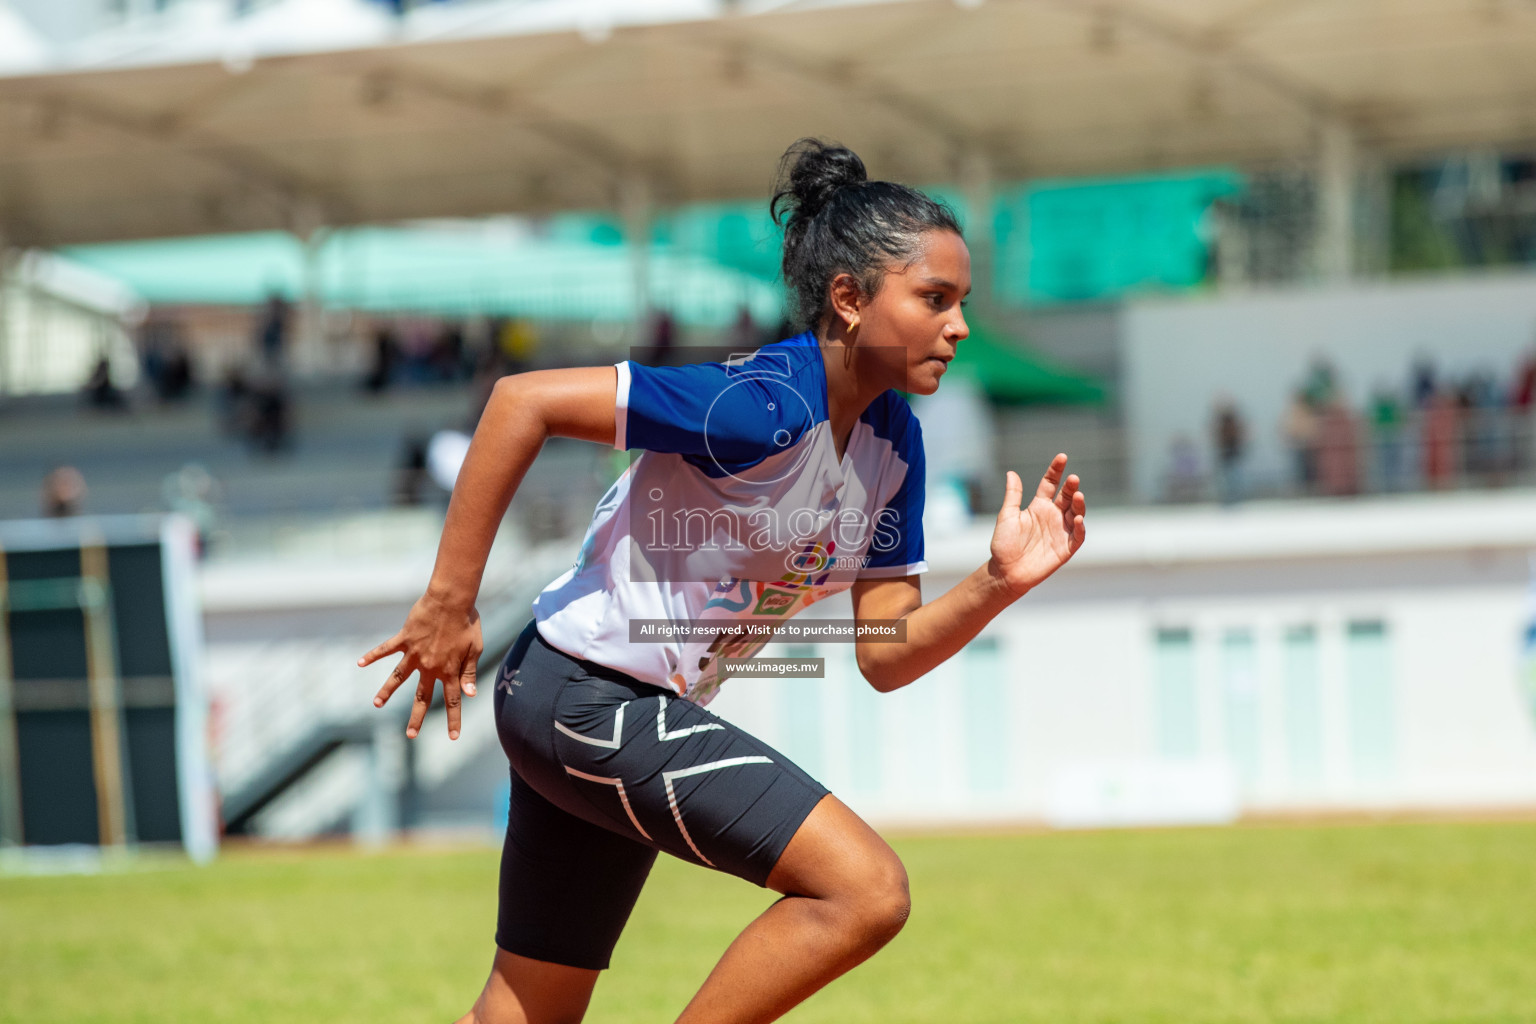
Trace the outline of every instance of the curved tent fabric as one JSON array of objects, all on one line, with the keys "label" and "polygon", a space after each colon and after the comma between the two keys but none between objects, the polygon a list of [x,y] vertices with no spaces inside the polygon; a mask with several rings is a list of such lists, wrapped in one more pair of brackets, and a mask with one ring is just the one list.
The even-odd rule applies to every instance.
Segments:
[{"label": "curved tent fabric", "polygon": [[[1536,94],[1536,6],[1526,0],[1115,0],[1099,4],[1072,0],[822,0],[816,4],[690,0],[426,4],[395,20],[356,10],[359,0],[324,0],[325,26],[312,39],[293,1],[184,36],[133,31],[61,48],[43,72],[24,62],[0,67],[0,234],[24,246],[535,211],[612,208],[619,194],[646,194],[659,206],[763,195],[784,146],[804,134],[840,139],[866,156],[872,176],[912,182],[958,180],[962,167],[981,167],[992,182],[1131,173],[1151,169],[1320,159],[1321,139],[1346,135],[1373,159],[1437,153],[1456,147],[1530,144],[1530,97]],[[847,39],[879,39],[878,47],[848,47]]]},{"label": "curved tent fabric", "polygon": [[254,305],[274,291],[293,298],[303,293],[304,257],[302,244],[289,233],[274,231],[236,235],[150,240],[66,247],[57,251],[61,257],[119,281],[151,304]]},{"label": "curved tent fabric", "polygon": [[1106,389],[1103,383],[1014,344],[995,331],[972,323],[970,336],[958,344],[956,357],[949,372],[969,375],[977,381],[990,399],[1003,404],[1090,405],[1102,403],[1106,397]]},{"label": "curved tent fabric", "polygon": [[47,66],[51,53],[46,41],[25,22],[5,0],[0,0],[0,67],[12,73],[29,73],[39,71]]},{"label": "curved tent fabric", "polygon": [[[316,272],[320,300],[328,306],[373,311],[463,315],[477,313],[547,319],[632,321],[636,310],[633,254],[625,246],[531,237],[493,225],[458,228],[362,228],[333,231],[319,247]],[[302,293],[306,274],[304,245],[286,232],[261,233],[68,247],[61,254],[127,285],[147,301],[159,304],[252,305],[275,290],[295,299]],[[745,305],[758,323],[776,323],[781,315],[782,292],[775,284],[703,257],[656,246],[646,260],[651,302],[686,324],[721,327],[733,322]]]}]

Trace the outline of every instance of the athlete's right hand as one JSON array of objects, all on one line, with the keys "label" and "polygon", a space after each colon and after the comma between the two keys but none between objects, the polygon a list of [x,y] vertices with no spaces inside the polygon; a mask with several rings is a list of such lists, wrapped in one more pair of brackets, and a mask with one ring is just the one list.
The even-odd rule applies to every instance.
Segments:
[{"label": "athlete's right hand", "polygon": [[442,680],[450,739],[457,739],[460,733],[462,695],[475,696],[476,668],[483,646],[478,612],[472,606],[465,610],[453,608],[427,593],[416,602],[399,632],[361,657],[356,664],[365,667],[395,652],[403,655],[373,700],[374,707],[383,707],[397,689],[415,672],[420,675],[406,733],[411,739],[417,735],[431,704],[437,681]]}]

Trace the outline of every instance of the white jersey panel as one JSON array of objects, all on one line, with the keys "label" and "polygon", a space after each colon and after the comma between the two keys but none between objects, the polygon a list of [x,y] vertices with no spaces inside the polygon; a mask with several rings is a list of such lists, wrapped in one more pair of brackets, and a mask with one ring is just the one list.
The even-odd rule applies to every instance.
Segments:
[{"label": "white jersey panel", "polygon": [[[900,397],[888,391],[856,423],[843,458],[838,460],[825,409],[825,376],[820,352],[808,335],[769,347],[739,364],[711,364],[661,369],[621,363],[617,445],[646,449],[599,502],[575,566],[542,592],[533,604],[541,636],[566,653],[607,666],[706,704],[720,685],[721,658],[754,655],[765,641],[742,630],[742,623],[780,623],[817,600],[850,587],[855,579],[897,577],[925,571],[921,533],[923,448],[916,421]],[[721,628],[705,641],[631,642],[631,620],[720,620]],[[773,375],[752,372],[762,357],[772,356]]]}]

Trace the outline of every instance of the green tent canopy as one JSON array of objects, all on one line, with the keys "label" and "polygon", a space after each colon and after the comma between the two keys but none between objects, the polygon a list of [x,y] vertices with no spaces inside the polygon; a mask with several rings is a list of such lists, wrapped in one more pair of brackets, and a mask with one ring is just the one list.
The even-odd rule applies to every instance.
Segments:
[{"label": "green tent canopy", "polygon": [[[630,250],[593,232],[587,237],[559,231],[537,234],[518,224],[476,223],[347,228],[329,233],[319,250],[315,270],[319,296],[328,306],[371,311],[462,315],[479,313],[549,319],[626,321],[636,314],[635,267]],[[67,247],[59,255],[122,282],[150,303],[255,305],[275,291],[297,299],[305,281],[305,252],[299,240],[280,231],[247,234],[152,240]],[[650,302],[689,325],[726,326],[746,307],[758,323],[776,323],[782,314],[782,291],[776,283],[698,253],[659,243],[647,255]]]},{"label": "green tent canopy", "polygon": [[950,372],[966,374],[974,378],[993,401],[1009,404],[1084,405],[1102,403],[1107,395],[1103,382],[1065,367],[1046,357],[1015,344],[993,329],[972,323],[970,336],[960,343]]}]

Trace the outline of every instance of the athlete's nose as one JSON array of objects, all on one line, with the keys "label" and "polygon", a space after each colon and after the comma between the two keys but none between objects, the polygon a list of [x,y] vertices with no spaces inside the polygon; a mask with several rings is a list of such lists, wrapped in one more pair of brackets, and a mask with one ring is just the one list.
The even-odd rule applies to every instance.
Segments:
[{"label": "athlete's nose", "polygon": [[947,326],[946,331],[949,340],[956,343],[965,339],[969,336],[970,330],[963,311],[956,310],[956,321]]}]

